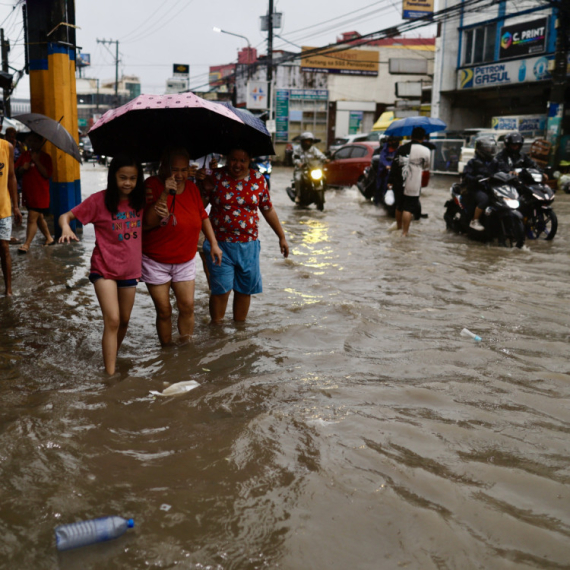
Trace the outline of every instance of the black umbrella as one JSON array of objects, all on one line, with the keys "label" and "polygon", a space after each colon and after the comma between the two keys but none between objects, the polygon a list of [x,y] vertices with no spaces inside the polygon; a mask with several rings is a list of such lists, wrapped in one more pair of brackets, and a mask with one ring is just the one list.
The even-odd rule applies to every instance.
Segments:
[{"label": "black umbrella", "polygon": [[26,125],[30,130],[46,139],[59,149],[73,157],[79,162],[81,162],[79,147],[68,131],[58,122],[44,115],[36,113],[31,113],[14,116],[13,118]]},{"label": "black umbrella", "polygon": [[88,132],[96,154],[108,156],[115,156],[122,152],[134,153],[141,162],[150,162],[159,160],[163,150],[169,146],[181,146],[187,149],[193,159],[212,153],[226,154],[235,146],[246,148],[253,156],[274,154],[271,138],[264,127],[263,131],[245,122],[244,118],[225,106],[201,98],[190,92],[181,94],[165,95],[141,95],[123,106],[109,111],[102,116]]}]

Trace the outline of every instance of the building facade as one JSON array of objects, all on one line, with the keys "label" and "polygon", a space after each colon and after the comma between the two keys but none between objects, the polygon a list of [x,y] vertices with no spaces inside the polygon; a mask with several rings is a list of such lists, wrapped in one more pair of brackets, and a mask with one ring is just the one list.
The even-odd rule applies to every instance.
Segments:
[{"label": "building facade", "polygon": [[[311,131],[320,141],[319,146],[325,150],[336,138],[351,134],[369,132],[375,122],[385,110],[393,110],[398,117],[429,113],[436,38],[394,38],[364,43],[357,32],[349,32],[338,39],[349,42],[345,51],[311,57],[299,57],[298,53],[279,51],[273,53],[273,81],[271,96],[264,107],[256,107],[247,91],[267,81],[267,59],[262,56],[253,63],[238,63],[232,73],[221,74],[228,66],[210,68],[211,90],[230,91],[235,105],[245,107],[266,118],[275,118],[276,153],[282,155],[287,144],[304,131]],[[403,87],[401,97],[396,93],[399,86]],[[404,89],[413,83],[414,90]],[[303,48],[309,53],[313,48]]]},{"label": "building facade", "polygon": [[[458,21],[454,19],[441,24],[436,44],[436,54],[432,100],[432,115],[446,122],[449,130],[456,131],[477,127],[504,129],[517,129],[527,136],[543,136],[548,133],[552,82],[552,75],[557,43],[557,12],[548,4],[535,0],[503,0],[481,11],[463,12]],[[444,0],[443,8],[459,4],[462,0]],[[561,108],[554,111],[562,115]]]}]

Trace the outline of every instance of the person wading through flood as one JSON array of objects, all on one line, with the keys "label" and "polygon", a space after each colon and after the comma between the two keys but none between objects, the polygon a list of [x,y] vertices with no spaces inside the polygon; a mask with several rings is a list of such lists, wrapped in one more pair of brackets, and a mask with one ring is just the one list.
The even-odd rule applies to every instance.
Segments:
[{"label": "person wading through flood", "polygon": [[430,151],[423,143],[426,137],[426,131],[421,127],[414,127],[411,136],[411,141],[400,146],[396,152],[388,179],[388,186],[393,188],[395,197],[397,230],[401,229],[404,237],[408,235],[410,225],[414,212],[419,210],[422,181],[422,170],[429,170],[430,158]]},{"label": "person wading through flood", "polygon": [[[221,265],[217,266],[207,257],[210,272],[211,292],[209,308],[212,324],[221,323],[224,318],[230,294],[234,291],[233,306],[233,321],[241,322],[245,321],[249,311],[251,296],[262,292],[262,283],[259,263],[260,245],[258,238],[259,228],[258,209],[279,239],[279,245],[282,255],[287,259],[289,252],[289,247],[282,227],[276,212],[272,205],[264,176],[250,167],[251,155],[246,149],[235,148],[227,155],[227,165],[223,168],[215,170],[213,175],[203,180],[202,185],[204,199],[212,205],[210,216],[218,244],[224,253]],[[206,253],[214,247],[207,237],[203,247]]]},{"label": "person wading through flood", "polygon": [[21,179],[23,201],[28,211],[28,216],[26,232],[26,241],[18,249],[18,253],[27,254],[30,246],[39,228],[45,239],[45,246],[50,246],[56,243],[49,230],[45,217],[49,213],[50,199],[50,187],[49,182],[53,169],[51,156],[41,150],[45,142],[44,138],[35,133],[31,133],[27,138],[28,151],[22,153],[15,166],[17,174]]},{"label": "person wading through flood", "polygon": [[5,296],[12,296],[12,289],[11,285],[12,271],[11,258],[9,248],[12,229],[12,212],[13,210],[14,221],[17,225],[21,223],[22,219],[22,215],[18,207],[17,190],[17,184],[13,159],[14,153],[12,145],[5,140],[0,140],[0,259],[5,285]]}]

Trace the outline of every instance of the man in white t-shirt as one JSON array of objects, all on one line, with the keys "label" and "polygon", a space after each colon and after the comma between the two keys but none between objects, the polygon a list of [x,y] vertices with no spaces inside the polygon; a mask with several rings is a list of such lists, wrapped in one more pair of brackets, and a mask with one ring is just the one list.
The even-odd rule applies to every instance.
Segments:
[{"label": "man in white t-shirt", "polygon": [[400,146],[396,153],[390,173],[388,183],[393,189],[396,201],[396,216],[397,228],[402,230],[402,235],[407,237],[414,212],[420,208],[419,199],[421,193],[422,179],[422,172],[429,169],[430,161],[430,150],[423,143],[426,137],[425,129],[417,127],[412,130],[411,141]]}]

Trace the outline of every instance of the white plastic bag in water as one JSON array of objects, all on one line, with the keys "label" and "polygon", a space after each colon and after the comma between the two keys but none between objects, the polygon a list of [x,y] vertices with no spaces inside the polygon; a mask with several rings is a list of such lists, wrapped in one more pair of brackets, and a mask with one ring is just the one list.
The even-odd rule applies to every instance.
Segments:
[{"label": "white plastic bag in water", "polygon": [[182,394],[190,391],[196,388],[201,384],[195,381],[183,381],[171,385],[166,388],[161,392],[151,390],[150,393],[155,396],[172,396]]}]

